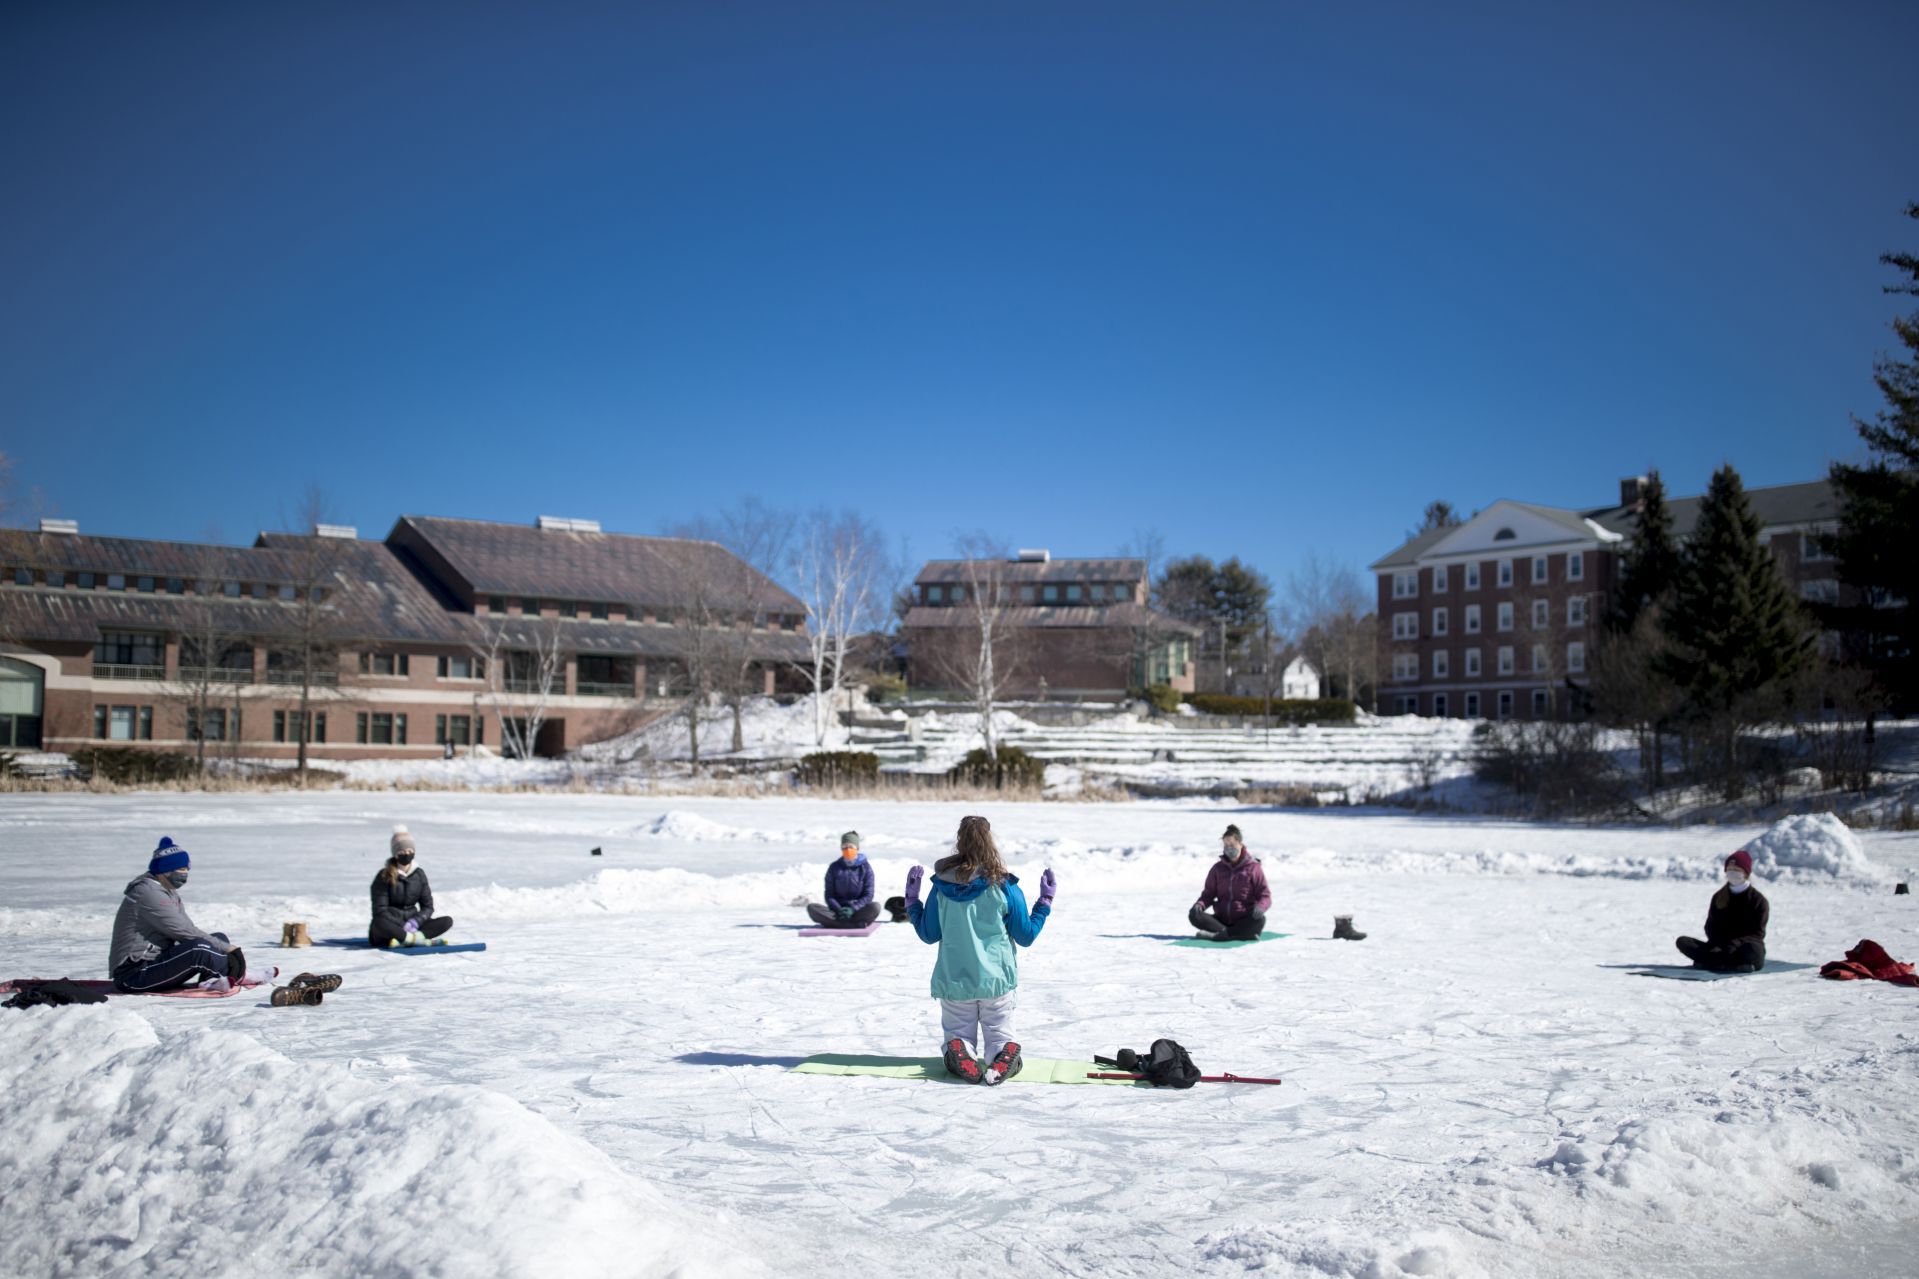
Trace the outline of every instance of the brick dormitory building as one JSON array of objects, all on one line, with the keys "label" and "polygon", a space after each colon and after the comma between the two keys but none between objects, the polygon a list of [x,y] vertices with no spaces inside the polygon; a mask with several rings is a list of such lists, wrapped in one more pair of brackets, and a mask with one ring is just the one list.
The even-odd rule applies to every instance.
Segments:
[{"label": "brick dormitory building", "polygon": [[[1580,712],[1593,643],[1619,571],[1620,555],[1635,532],[1643,478],[1622,480],[1619,505],[1576,511],[1502,499],[1457,527],[1420,533],[1369,567],[1376,575],[1381,712],[1476,718],[1558,718]],[[1821,481],[1747,490],[1750,506],[1762,525],[1761,537],[1795,595],[1812,603],[1839,599],[1834,563],[1816,545],[1816,535],[1833,527],[1838,511],[1830,483]],[[1699,513],[1700,497],[1668,500],[1676,540],[1688,537]]]},{"label": "brick dormitory building", "polygon": [[1145,560],[1125,558],[1054,559],[1047,550],[1023,550],[1008,559],[931,560],[917,573],[901,632],[908,656],[908,683],[915,689],[965,696],[970,664],[978,650],[982,623],[974,607],[983,591],[998,600],[996,656],[1002,697],[1108,698],[1159,683],[1187,693],[1194,690],[1193,646],[1200,629],[1148,606],[1148,575]]},{"label": "brick dormitory building", "polygon": [[[548,756],[630,729],[680,703],[687,686],[687,649],[730,627],[728,651],[745,656],[751,681],[771,692],[775,669],[805,653],[802,603],[715,543],[603,533],[592,521],[544,518],[532,526],[408,515],[381,541],[359,540],[353,530],[321,525],[312,535],[264,533],[248,548],[85,536],[67,521],[42,521],[40,531],[0,530],[0,750],[69,750],[98,743],[149,746],[260,758],[292,757],[301,732],[299,685],[309,686],[309,754],[315,758],[430,757],[452,750],[500,749],[500,718],[520,725],[531,701],[543,699],[546,715],[532,750]],[[323,658],[301,660],[317,638]],[[696,600],[701,624],[688,622]]]}]

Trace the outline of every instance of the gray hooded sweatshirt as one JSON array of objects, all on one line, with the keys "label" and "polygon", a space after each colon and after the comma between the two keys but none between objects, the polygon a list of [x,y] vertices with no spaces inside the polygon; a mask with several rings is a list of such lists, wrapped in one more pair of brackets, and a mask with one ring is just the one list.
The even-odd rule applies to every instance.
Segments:
[{"label": "gray hooded sweatshirt", "polygon": [[232,948],[202,930],[188,917],[177,890],[150,873],[137,877],[127,885],[115,919],[109,967],[109,977],[128,961],[145,962],[158,956],[166,945],[174,941],[206,940],[223,953]]}]

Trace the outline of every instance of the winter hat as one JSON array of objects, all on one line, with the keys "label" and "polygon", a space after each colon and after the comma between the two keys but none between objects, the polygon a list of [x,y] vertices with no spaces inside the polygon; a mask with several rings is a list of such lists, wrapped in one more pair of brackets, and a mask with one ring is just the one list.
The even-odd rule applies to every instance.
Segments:
[{"label": "winter hat", "polygon": [[178,846],[168,837],[162,836],[149,861],[148,870],[150,874],[159,875],[189,869],[190,859],[187,850]]},{"label": "winter hat", "polygon": [[857,830],[849,830],[840,837],[840,846],[844,848],[849,846],[858,849],[861,845],[861,838]]},{"label": "winter hat", "polygon": [[401,851],[416,852],[415,843],[405,824],[395,826],[390,841],[390,856],[398,856]]},{"label": "winter hat", "polygon": [[1740,849],[1726,859],[1725,866],[1738,866],[1749,878],[1752,872],[1753,862],[1751,855],[1745,849]]}]

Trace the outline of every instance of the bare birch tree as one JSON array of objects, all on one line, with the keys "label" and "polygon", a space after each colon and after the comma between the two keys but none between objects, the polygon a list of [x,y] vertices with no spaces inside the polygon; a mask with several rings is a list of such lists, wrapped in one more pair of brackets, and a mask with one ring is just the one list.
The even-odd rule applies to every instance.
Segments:
[{"label": "bare birch tree", "polygon": [[225,556],[219,548],[205,547],[196,558],[193,578],[186,583],[188,593],[177,606],[179,650],[175,678],[168,683],[165,696],[181,709],[188,738],[193,741],[198,771],[205,773],[209,733],[214,723],[220,726],[216,741],[224,743],[229,754],[239,731],[239,687],[253,681],[253,649],[251,637],[236,625],[239,608],[223,600],[221,592]]},{"label": "bare birch tree", "polygon": [[814,691],[815,745],[825,742],[827,705],[835,700],[843,684],[853,639],[875,621],[885,594],[886,567],[883,541],[877,529],[856,512],[817,510],[806,517],[797,539],[793,572],[806,613],[808,655],[804,670]]},{"label": "bare birch tree", "polygon": [[[749,498],[715,518],[703,518],[676,527],[672,535],[687,541],[713,543],[731,554],[717,555],[684,547],[681,592],[691,603],[682,621],[683,642],[696,659],[703,678],[695,680],[695,702],[703,702],[706,691],[717,691],[732,715],[732,752],[744,750],[743,714],[745,699],[764,685],[765,636],[769,619],[791,607],[772,577],[789,564],[794,525],[793,517]],[[688,716],[694,757],[697,763],[697,708]]]},{"label": "bare birch tree", "polygon": [[1301,566],[1288,574],[1280,612],[1281,629],[1299,637],[1301,651],[1329,680],[1342,675],[1346,697],[1357,704],[1365,700],[1366,691],[1377,687],[1378,644],[1368,598],[1357,574],[1312,552]]},{"label": "bare birch tree", "polygon": [[269,680],[297,687],[297,774],[302,788],[307,782],[315,703],[341,696],[341,634],[336,596],[341,587],[340,574],[349,544],[344,538],[321,535],[321,526],[329,521],[324,492],[310,485],[298,504],[292,527],[305,531],[294,543],[281,548],[288,560],[293,596],[286,626],[269,658]]},{"label": "bare birch tree", "polygon": [[979,716],[983,741],[989,757],[997,761],[998,739],[993,713],[1019,676],[1026,655],[1023,631],[1010,613],[1017,605],[1014,588],[1009,582],[1009,560],[1005,545],[981,533],[961,539],[959,582],[948,587],[961,596],[949,608],[962,619],[942,630],[928,655],[943,681],[965,692]]},{"label": "bare birch tree", "polygon": [[493,715],[504,755],[525,760],[533,758],[541,730],[548,716],[554,695],[564,692],[566,663],[561,619],[538,617],[488,617],[482,641],[469,646],[484,682],[481,698]]}]

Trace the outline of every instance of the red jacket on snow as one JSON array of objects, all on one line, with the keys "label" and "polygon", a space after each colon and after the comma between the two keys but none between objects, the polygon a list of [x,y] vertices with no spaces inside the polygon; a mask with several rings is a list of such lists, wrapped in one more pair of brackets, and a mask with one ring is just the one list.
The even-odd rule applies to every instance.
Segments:
[{"label": "red jacket on snow", "polygon": [[1822,977],[1839,980],[1880,980],[1907,987],[1919,987],[1919,979],[1912,964],[1895,961],[1878,943],[1870,940],[1862,940],[1848,952],[1845,960],[1828,962],[1820,968]]}]

